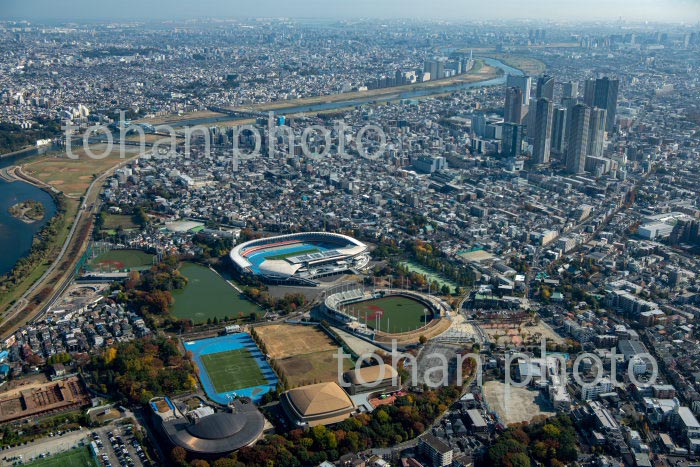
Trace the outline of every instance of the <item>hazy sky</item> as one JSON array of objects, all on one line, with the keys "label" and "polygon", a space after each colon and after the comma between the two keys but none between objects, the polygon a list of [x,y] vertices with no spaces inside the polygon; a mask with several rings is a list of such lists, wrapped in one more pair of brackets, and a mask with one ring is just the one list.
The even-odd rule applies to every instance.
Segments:
[{"label": "hazy sky", "polygon": [[41,20],[132,19],[173,20],[210,17],[231,18],[264,17],[341,18],[419,18],[460,19],[529,18],[583,20],[623,18],[627,20],[676,21],[695,23],[700,22],[700,0],[444,0],[216,0],[0,0],[0,18]]}]

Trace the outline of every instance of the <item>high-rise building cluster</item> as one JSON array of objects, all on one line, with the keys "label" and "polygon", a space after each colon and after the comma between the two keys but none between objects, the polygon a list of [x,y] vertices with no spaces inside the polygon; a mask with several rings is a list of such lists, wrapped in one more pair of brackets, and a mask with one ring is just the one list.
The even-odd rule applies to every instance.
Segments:
[{"label": "high-rise building cluster", "polygon": [[552,154],[556,156],[558,163],[569,173],[591,172],[599,174],[609,170],[612,164],[605,160],[604,153],[606,133],[610,134],[614,131],[619,87],[619,80],[608,77],[586,79],[583,84],[583,96],[579,97],[579,83],[575,81],[560,83],[559,103],[555,99],[555,77],[546,74],[536,78],[535,97],[531,98],[532,77],[508,75],[506,82],[502,150],[503,155],[514,158],[521,154],[523,141],[531,145],[531,160],[534,164],[543,165],[551,164]]}]

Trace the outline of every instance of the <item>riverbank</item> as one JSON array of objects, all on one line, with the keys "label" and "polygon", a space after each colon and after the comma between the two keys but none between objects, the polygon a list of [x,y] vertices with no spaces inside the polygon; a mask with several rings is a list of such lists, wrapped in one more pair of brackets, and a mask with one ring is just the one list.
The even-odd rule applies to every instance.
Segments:
[{"label": "riverbank", "polygon": [[[30,244],[31,248],[28,253],[18,258],[12,269],[0,278],[0,317],[4,320],[6,311],[23,296],[49,268],[52,258],[56,257],[66,236],[66,226],[71,219],[65,199],[60,195],[44,189],[43,191],[51,197],[55,207],[52,210],[46,224],[31,234]],[[17,191],[16,186],[13,191]]]}]

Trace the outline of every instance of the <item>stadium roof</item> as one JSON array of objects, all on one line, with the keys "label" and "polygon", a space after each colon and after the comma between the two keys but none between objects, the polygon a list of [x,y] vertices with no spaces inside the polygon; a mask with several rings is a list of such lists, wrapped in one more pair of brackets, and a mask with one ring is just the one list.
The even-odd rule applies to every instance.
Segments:
[{"label": "stadium roof", "polygon": [[[397,372],[391,365],[386,364],[382,365],[376,365],[348,371],[344,373],[348,381],[355,385],[362,384],[372,384],[376,382],[398,376]],[[382,366],[383,368],[383,375],[382,372]]]},{"label": "stadium roof", "polygon": [[233,411],[218,412],[192,421],[186,417],[175,418],[163,422],[163,428],[173,444],[180,446],[191,452],[206,454],[219,454],[231,452],[255,442],[262,434],[264,427],[264,418],[254,405],[238,403]]},{"label": "stadium roof", "polygon": [[272,276],[283,276],[285,277],[294,275],[297,271],[302,265],[300,264],[291,264],[284,260],[265,260],[259,267],[260,272],[265,275]]},{"label": "stadium roof", "polygon": [[336,382],[331,383],[320,383],[289,390],[287,395],[289,399],[293,404],[298,413],[305,417],[317,415],[350,409],[354,407],[352,400],[350,398]]}]

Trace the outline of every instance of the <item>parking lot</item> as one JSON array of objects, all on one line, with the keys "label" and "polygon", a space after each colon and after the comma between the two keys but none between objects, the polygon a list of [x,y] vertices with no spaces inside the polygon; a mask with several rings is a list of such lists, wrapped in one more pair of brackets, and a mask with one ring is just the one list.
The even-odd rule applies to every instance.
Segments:
[{"label": "parking lot", "polygon": [[143,448],[133,435],[132,428],[128,425],[121,427],[115,427],[111,426],[98,429],[92,432],[91,437],[98,450],[98,460],[106,467],[147,467],[151,465],[147,459]]}]

